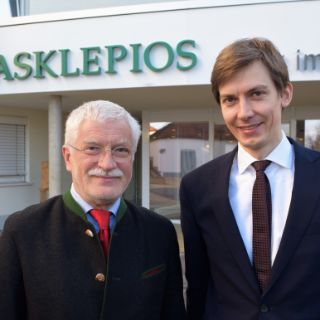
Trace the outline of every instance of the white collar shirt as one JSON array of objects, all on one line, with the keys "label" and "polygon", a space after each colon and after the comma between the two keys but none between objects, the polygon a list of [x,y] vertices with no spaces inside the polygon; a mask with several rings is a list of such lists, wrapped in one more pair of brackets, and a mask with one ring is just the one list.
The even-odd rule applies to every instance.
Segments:
[{"label": "white collar shirt", "polygon": [[[288,140],[282,131],[282,140],[278,145],[265,159],[271,161],[271,164],[266,168],[265,173],[269,180],[271,190],[272,206],[271,253],[271,262],[273,263],[279,248],[287,218],[291,200],[294,177],[294,154],[293,147]],[[229,198],[232,209],[249,258],[252,264],[252,191],[255,178],[255,170],[251,165],[256,159],[247,152],[238,143],[238,151],[233,162],[230,176],[229,191]]]}]

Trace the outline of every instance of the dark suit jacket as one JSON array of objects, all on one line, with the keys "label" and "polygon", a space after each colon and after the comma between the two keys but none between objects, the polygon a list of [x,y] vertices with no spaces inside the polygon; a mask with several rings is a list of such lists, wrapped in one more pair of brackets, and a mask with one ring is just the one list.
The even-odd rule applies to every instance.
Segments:
[{"label": "dark suit jacket", "polygon": [[126,202],[125,209],[112,234],[109,257],[107,263],[97,236],[92,225],[88,223],[81,213],[69,209],[76,208],[76,204],[66,206],[62,196],[57,196],[42,204],[33,206],[10,216],[7,220],[0,241],[0,320],[97,320],[101,319],[116,320],[169,320],[185,319],[184,302],[183,304],[181,267],[176,236],[174,228],[168,220],[148,210]]},{"label": "dark suit jacket", "polygon": [[180,191],[182,218],[182,227],[185,239],[186,261],[186,274],[188,282],[187,297],[187,310],[190,320],[255,320],[259,319],[278,320],[320,320],[320,157],[320,153],[303,148],[290,140],[294,144],[295,160],[295,171],[292,198],[287,220],[279,249],[272,268],[271,278],[266,292],[261,296],[256,278],[235,220],[228,197],[230,171],[236,150],[206,164],[187,175],[183,178]]}]

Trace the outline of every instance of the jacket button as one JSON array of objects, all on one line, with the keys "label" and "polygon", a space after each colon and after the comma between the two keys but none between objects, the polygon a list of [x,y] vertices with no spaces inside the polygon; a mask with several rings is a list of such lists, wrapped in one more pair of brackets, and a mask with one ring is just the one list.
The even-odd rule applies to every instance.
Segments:
[{"label": "jacket button", "polygon": [[263,313],[265,313],[269,311],[269,309],[268,305],[264,304],[263,303],[260,307],[260,311]]},{"label": "jacket button", "polygon": [[92,238],[94,237],[94,236],[93,232],[89,229],[86,229],[85,232],[86,235]]},{"label": "jacket button", "polygon": [[97,273],[95,277],[95,280],[100,282],[104,282],[105,280],[105,275],[101,273]]}]

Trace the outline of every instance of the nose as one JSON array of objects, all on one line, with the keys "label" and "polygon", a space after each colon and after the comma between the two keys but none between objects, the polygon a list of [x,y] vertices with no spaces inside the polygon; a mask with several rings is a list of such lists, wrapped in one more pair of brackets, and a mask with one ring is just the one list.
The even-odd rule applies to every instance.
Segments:
[{"label": "nose", "polygon": [[252,117],[254,113],[251,105],[249,100],[244,97],[240,99],[239,100],[238,117],[238,118],[242,120],[246,120]]},{"label": "nose", "polygon": [[105,170],[109,170],[113,169],[117,167],[117,163],[116,162],[113,158],[112,153],[110,149],[104,149],[104,151],[100,156],[98,164],[99,166],[100,167]]}]

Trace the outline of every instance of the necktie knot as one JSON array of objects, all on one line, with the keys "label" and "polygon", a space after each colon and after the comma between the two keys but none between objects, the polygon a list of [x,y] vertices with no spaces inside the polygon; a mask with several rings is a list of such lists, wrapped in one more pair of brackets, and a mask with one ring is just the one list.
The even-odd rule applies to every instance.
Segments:
[{"label": "necktie knot", "polygon": [[100,230],[108,229],[109,228],[110,212],[106,210],[98,209],[93,209],[89,212],[92,216],[97,222],[99,226]]},{"label": "necktie knot", "polygon": [[261,161],[256,161],[252,163],[252,165],[256,171],[264,171],[268,166],[271,162],[272,161],[266,160],[259,160]]}]

